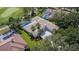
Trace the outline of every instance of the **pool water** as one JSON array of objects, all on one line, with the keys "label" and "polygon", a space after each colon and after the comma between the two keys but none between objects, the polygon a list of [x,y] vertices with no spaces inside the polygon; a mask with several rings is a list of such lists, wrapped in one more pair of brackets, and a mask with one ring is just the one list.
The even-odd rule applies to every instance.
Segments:
[{"label": "pool water", "polygon": [[42,17],[43,18],[47,20],[48,20],[48,19],[51,14],[49,11],[45,11]]},{"label": "pool water", "polygon": [[28,24],[30,23],[30,21],[26,21],[20,25],[22,26],[20,27],[23,27]]}]

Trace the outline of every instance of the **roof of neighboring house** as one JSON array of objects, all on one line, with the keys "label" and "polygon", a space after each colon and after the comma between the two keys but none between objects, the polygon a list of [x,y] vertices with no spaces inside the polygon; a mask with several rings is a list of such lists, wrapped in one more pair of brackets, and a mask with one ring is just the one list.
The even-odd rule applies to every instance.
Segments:
[{"label": "roof of neighboring house", "polygon": [[25,43],[21,36],[17,33],[16,33],[14,34],[9,38],[6,40],[0,41],[0,51],[23,51],[25,46],[27,45]]}]

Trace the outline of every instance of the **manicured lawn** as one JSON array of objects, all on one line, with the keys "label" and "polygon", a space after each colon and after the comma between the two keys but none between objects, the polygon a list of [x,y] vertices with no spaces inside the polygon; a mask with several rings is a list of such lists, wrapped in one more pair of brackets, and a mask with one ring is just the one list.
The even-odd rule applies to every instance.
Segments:
[{"label": "manicured lawn", "polygon": [[13,17],[16,18],[21,16],[24,15],[24,11],[23,8],[10,8],[2,7],[4,8],[0,8],[0,23],[6,23],[7,22],[9,17]]},{"label": "manicured lawn", "polygon": [[31,40],[29,35],[25,32],[21,30],[20,30],[22,38],[23,38],[26,43],[30,48],[30,50],[33,46],[40,45],[42,44],[42,40],[37,41],[33,40]]}]

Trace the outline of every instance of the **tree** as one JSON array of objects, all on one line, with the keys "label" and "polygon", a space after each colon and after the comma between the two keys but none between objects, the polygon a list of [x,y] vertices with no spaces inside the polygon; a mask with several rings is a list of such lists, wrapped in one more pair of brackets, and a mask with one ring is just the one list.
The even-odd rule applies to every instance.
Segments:
[{"label": "tree", "polygon": [[[58,41],[60,44],[64,44],[62,50],[78,50],[79,49],[78,46],[75,45],[79,45],[79,35],[78,37],[79,33],[79,29],[77,28],[72,27],[68,27],[68,28],[64,30],[65,29],[62,29],[58,30],[57,34],[60,33],[61,35],[60,39],[59,37],[60,40],[59,41],[57,40],[55,38],[56,42]],[[76,49],[73,48],[74,46],[75,48]],[[58,35],[56,36],[57,37],[58,37]],[[60,41],[63,40],[62,42]],[[57,44],[59,45],[58,42]],[[54,37],[55,37],[55,36],[54,36]]]},{"label": "tree", "polygon": [[9,24],[14,24],[14,22],[15,22],[13,17],[9,17]]},{"label": "tree", "polygon": [[17,29],[15,28],[19,25],[20,21],[19,18],[17,19],[12,18],[14,17],[10,17],[8,22],[8,26],[9,24],[11,29]]},{"label": "tree", "polygon": [[68,27],[69,26],[78,27],[79,23],[79,13],[69,13],[69,14],[65,16],[61,19],[59,18],[55,19],[56,24],[61,28],[65,28],[64,29]]},{"label": "tree", "polygon": [[53,49],[50,42],[47,40],[43,40],[40,45],[35,45],[30,49],[33,51],[51,51]]}]

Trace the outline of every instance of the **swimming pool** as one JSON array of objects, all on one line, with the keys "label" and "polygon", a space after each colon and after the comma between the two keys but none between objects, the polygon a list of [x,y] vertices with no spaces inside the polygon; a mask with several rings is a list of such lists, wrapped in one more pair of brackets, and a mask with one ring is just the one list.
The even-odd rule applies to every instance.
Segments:
[{"label": "swimming pool", "polygon": [[26,21],[19,26],[23,27],[28,24],[30,23],[30,21]]},{"label": "swimming pool", "polygon": [[49,17],[48,13],[47,15],[46,13],[45,16],[44,14],[42,18],[46,19],[47,21]]},{"label": "swimming pool", "polygon": [[51,14],[50,12],[46,10],[43,14],[42,18],[43,18],[47,20],[48,20],[48,19]]}]

